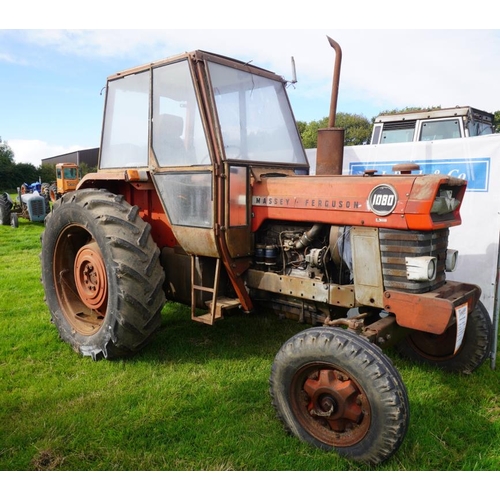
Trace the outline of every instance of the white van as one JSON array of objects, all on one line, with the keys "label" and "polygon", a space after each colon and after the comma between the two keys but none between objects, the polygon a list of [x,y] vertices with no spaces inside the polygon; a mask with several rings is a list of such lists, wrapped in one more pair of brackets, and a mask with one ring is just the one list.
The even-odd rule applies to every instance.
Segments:
[{"label": "white van", "polygon": [[423,141],[430,141],[453,138],[459,138],[486,135],[494,133],[493,121],[494,115],[468,106],[451,108],[418,111],[394,114],[382,115],[375,118],[372,133],[371,144],[378,144]]}]

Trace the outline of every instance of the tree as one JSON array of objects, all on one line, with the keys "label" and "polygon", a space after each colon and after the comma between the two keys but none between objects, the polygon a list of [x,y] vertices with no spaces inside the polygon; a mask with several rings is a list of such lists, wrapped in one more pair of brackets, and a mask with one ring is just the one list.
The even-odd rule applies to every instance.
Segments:
[{"label": "tree", "polygon": [[0,138],[0,189],[3,190],[10,189],[9,183],[12,176],[12,172],[14,165],[14,154],[12,150],[9,145]]},{"label": "tree", "polygon": [[39,173],[34,165],[30,163],[14,163],[14,154],[8,143],[0,139],[0,190],[13,190],[25,183],[32,183],[38,181],[39,177]]},{"label": "tree", "polygon": [[500,133],[500,110],[494,112],[494,116],[493,123],[494,129],[496,133]]},{"label": "tree", "polygon": [[430,111],[442,109],[443,108],[439,104],[439,106],[417,107],[407,107],[398,109],[398,108],[391,110],[387,110],[379,112],[377,116],[380,115],[388,115],[404,113],[423,111]]},{"label": "tree", "polygon": [[304,132],[308,125],[307,122],[303,121],[297,121],[297,127],[300,135],[302,136],[303,132]]},{"label": "tree", "polygon": [[2,140],[0,136],[0,167],[7,167],[13,164],[14,162],[14,154],[7,142],[2,141]]},{"label": "tree", "polygon": [[39,175],[43,183],[54,183],[56,180],[56,173],[55,164],[42,164],[38,169]]},{"label": "tree", "polygon": [[89,166],[88,164],[84,162],[80,162],[79,164],[80,172],[81,170],[81,175],[82,177],[89,173],[92,173],[97,172],[97,166]]},{"label": "tree", "polygon": [[38,181],[40,177],[38,169],[31,163],[15,163],[15,170],[18,181],[15,186],[20,185],[23,183],[27,183],[29,184]]},{"label": "tree", "polygon": [[[359,114],[341,113],[337,113],[335,126],[345,130],[344,145],[349,146],[364,144],[370,141],[372,125],[367,118]],[[312,121],[308,123],[298,122],[298,128],[303,142],[304,148],[308,149],[317,147],[317,139],[318,129],[328,128],[328,117],[325,117],[318,121]]]}]

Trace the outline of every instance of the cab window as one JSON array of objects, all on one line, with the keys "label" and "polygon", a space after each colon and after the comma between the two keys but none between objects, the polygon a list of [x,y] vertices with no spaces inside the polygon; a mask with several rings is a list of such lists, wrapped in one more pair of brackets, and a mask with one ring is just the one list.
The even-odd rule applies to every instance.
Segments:
[{"label": "cab window", "polygon": [[431,120],[422,122],[419,141],[429,141],[454,138],[461,138],[460,123],[456,118],[451,120]]}]

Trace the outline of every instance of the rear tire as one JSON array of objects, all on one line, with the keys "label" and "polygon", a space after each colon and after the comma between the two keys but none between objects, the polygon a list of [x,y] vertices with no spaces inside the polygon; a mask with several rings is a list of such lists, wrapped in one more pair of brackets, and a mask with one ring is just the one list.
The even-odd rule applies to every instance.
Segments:
[{"label": "rear tire", "polygon": [[67,342],[78,352],[94,359],[119,357],[136,352],[149,341],[161,323],[161,312],[165,299],[162,288],[164,273],[159,261],[159,251],[150,234],[150,225],[142,220],[138,212],[138,207],[129,205],[122,197],[103,190],[86,189],[70,193],[57,201],[52,212],[46,218],[45,229],[42,235],[42,250],[41,254],[42,278],[47,303],[54,322],[62,339]]},{"label": "rear tire", "polygon": [[271,372],[270,389],[273,405],[287,430],[303,441],[326,450],[334,449],[345,458],[372,464],[380,463],[394,454],[402,443],[407,430],[409,418],[409,406],[406,389],[400,376],[389,359],[378,347],[359,336],[338,328],[315,327],[298,334],[285,343],[277,354]]},{"label": "rear tire", "polygon": [[396,346],[399,353],[410,360],[438,367],[446,371],[470,374],[484,363],[491,351],[494,337],[494,330],[488,312],[480,300],[475,309],[469,314],[462,344],[455,354],[454,350],[456,337],[456,326],[451,327],[441,335],[436,335],[424,332],[416,331],[409,334]]},{"label": "rear tire", "polygon": [[6,193],[2,193],[0,196],[0,225],[10,225],[10,218],[12,206],[12,203]]}]

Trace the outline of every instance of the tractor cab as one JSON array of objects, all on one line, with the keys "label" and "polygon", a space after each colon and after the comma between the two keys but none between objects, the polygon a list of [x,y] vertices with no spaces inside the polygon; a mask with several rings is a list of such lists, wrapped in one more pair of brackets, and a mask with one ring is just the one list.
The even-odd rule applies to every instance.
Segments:
[{"label": "tractor cab", "polygon": [[[195,51],[108,77],[99,170],[82,183],[91,187],[99,186],[99,179],[114,177],[145,186],[152,181],[155,200],[144,202],[134,193],[134,202],[141,208],[161,203],[161,212],[167,214],[163,227],[144,208],[140,215],[152,225],[152,234],[161,247],[180,247],[187,255],[222,260],[237,290],[244,290],[244,284],[236,282],[249,265],[253,251],[250,184],[262,176],[294,176],[296,171],[307,172],[309,167],[285,88],[286,82],[274,73],[251,65],[203,51]],[[169,239],[166,234],[170,232],[174,237]]]},{"label": "tractor cab", "polygon": [[[215,228],[225,227],[232,242],[230,252],[235,257],[250,253],[249,231],[241,244],[241,229],[249,226],[250,210],[248,198],[251,170],[270,169],[291,175],[297,169],[308,170],[307,160],[284,87],[282,78],[271,72],[211,53],[196,51],[112,76],[108,79],[107,94],[99,170],[126,169],[129,176],[151,174],[176,237],[188,251],[198,254],[219,255],[214,233]],[[192,237],[194,228],[200,229],[200,237]],[[231,239],[232,232],[240,236]]]},{"label": "tractor cab", "polygon": [[49,187],[51,201],[54,202],[66,193],[75,190],[81,178],[80,168],[75,163],[58,163],[56,166],[56,183],[54,183]]}]

